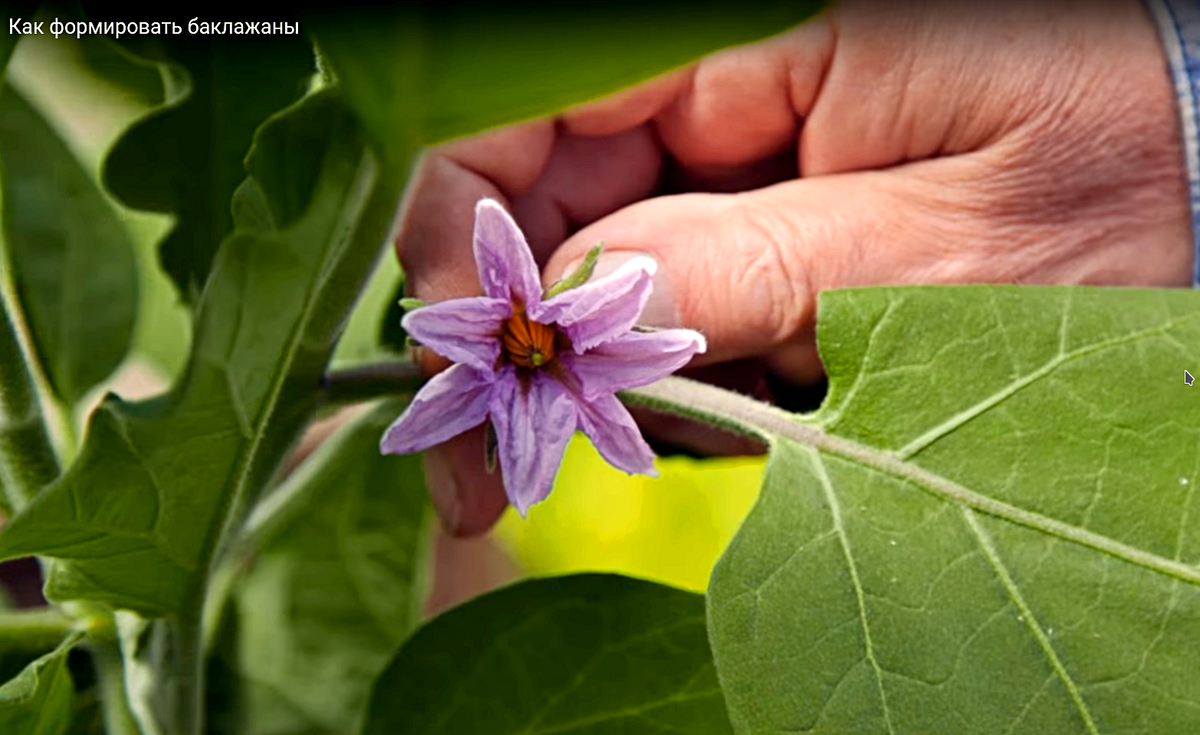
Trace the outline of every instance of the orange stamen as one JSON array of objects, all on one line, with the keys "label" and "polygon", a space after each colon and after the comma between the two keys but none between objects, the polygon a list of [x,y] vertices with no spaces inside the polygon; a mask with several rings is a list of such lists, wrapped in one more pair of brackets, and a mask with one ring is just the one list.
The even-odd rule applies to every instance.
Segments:
[{"label": "orange stamen", "polygon": [[500,336],[501,343],[504,354],[515,365],[528,369],[534,369],[542,367],[553,361],[555,354],[556,330],[551,326],[529,320],[523,308],[517,305],[512,316],[503,323]]}]

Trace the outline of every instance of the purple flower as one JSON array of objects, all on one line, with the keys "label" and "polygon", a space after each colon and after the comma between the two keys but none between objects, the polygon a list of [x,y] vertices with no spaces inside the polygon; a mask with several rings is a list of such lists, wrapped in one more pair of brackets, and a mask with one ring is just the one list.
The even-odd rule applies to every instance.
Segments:
[{"label": "purple flower", "polygon": [[568,441],[576,429],[583,431],[609,463],[626,472],[657,476],[652,452],[614,392],[654,382],[686,364],[694,354],[705,351],[705,341],[699,333],[684,329],[637,331],[632,330],[649,296],[656,263],[650,258],[633,258],[611,274],[545,298],[538,269],[521,231],[505,210],[495,201],[483,198],[476,207],[474,251],[484,295],[437,302],[406,313],[402,325],[413,338],[456,364],[430,380],[382,437],[381,452],[406,455],[439,444],[490,419],[498,442],[496,448],[507,496],[522,515],[549,494]]}]

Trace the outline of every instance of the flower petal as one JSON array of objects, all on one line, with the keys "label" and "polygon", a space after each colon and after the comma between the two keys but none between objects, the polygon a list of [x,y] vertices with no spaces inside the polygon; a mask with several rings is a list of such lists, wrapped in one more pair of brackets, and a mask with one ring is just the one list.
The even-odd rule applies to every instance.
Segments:
[{"label": "flower petal", "polygon": [[578,401],[579,427],[592,441],[598,451],[610,464],[630,474],[636,473],[658,477],[654,463],[655,455],[643,438],[631,415],[614,395],[608,394],[589,400]]},{"label": "flower petal", "polygon": [[648,384],[660,379],[686,365],[694,354],[704,352],[707,346],[701,333],[685,329],[668,329],[651,332],[629,332],[604,343],[583,354],[569,354],[561,356],[575,378],[584,399],[593,399],[601,395]]},{"label": "flower petal", "polygon": [[542,323],[556,323],[566,332],[576,352],[580,353],[626,332],[632,328],[641,314],[652,289],[652,277],[658,264],[646,257],[636,257],[623,264],[611,274],[555,296],[530,311],[530,316]]},{"label": "flower petal", "polygon": [[490,199],[482,199],[477,203],[474,236],[474,252],[481,284],[485,294],[490,297],[511,301],[514,296],[528,306],[540,302],[542,291],[540,273],[523,234],[508,212],[497,201]]},{"label": "flower petal", "polygon": [[493,378],[492,373],[482,373],[459,363],[435,376],[423,386],[403,413],[385,432],[380,445],[383,454],[409,454],[441,443],[480,424],[486,419]]},{"label": "flower petal", "polygon": [[401,322],[405,331],[416,340],[448,360],[469,365],[484,372],[492,372],[500,352],[499,334],[502,322],[511,315],[511,304],[505,300],[486,297],[472,297],[444,301],[421,307],[406,314]]},{"label": "flower petal", "polygon": [[491,418],[496,432],[498,454],[506,492],[511,502],[524,517],[529,507],[545,498],[550,492],[566,446],[576,427],[577,415],[575,402],[560,383],[541,372],[534,372],[523,385],[512,366],[506,366],[498,376],[490,406]]}]

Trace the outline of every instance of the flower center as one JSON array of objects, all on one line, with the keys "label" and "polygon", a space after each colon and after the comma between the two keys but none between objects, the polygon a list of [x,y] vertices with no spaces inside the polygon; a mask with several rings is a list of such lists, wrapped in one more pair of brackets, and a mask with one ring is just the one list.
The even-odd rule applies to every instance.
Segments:
[{"label": "flower center", "polygon": [[516,305],[512,316],[503,323],[500,336],[503,355],[514,364],[522,368],[531,369],[541,368],[554,360],[559,333],[554,327],[532,321],[528,317],[523,307]]}]

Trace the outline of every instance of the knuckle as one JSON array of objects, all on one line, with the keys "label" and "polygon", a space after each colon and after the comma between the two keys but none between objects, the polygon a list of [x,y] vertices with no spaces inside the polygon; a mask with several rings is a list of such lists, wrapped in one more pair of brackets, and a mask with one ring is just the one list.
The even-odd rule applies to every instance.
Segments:
[{"label": "knuckle", "polygon": [[741,312],[751,320],[742,326],[775,345],[788,341],[804,328],[812,311],[811,302],[813,294],[810,268],[806,261],[803,234],[795,222],[771,202],[760,202],[756,197],[740,196],[735,198],[733,216],[725,218],[724,236],[734,249],[736,267],[727,268],[729,292],[749,302]]}]

